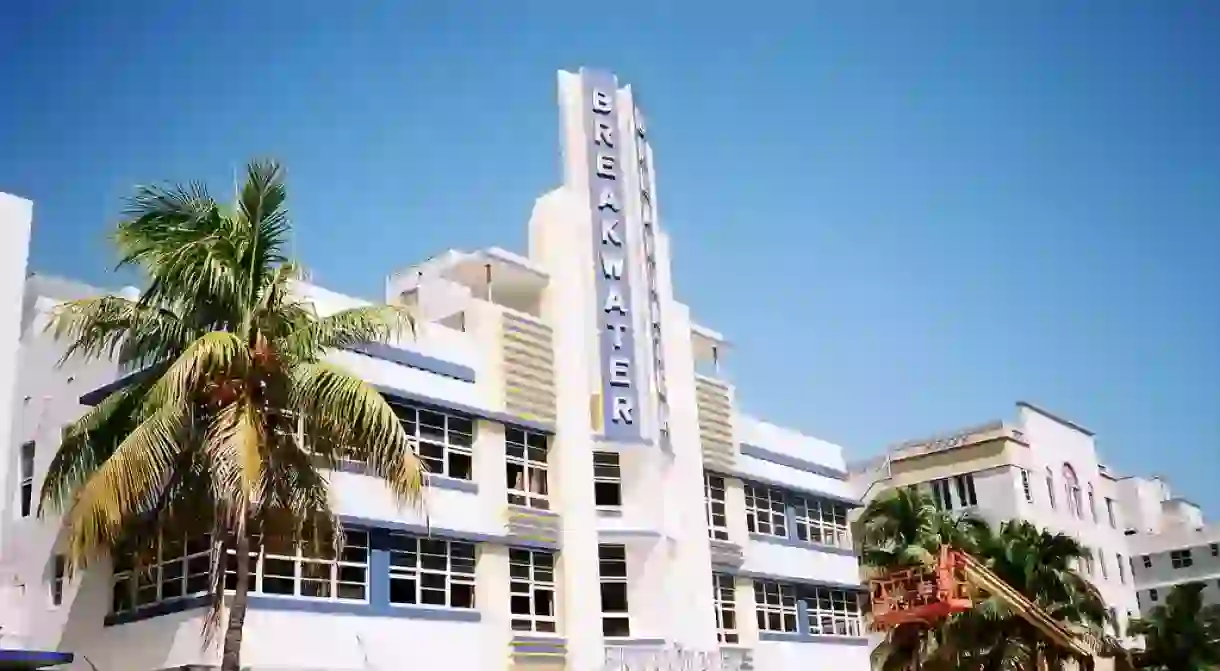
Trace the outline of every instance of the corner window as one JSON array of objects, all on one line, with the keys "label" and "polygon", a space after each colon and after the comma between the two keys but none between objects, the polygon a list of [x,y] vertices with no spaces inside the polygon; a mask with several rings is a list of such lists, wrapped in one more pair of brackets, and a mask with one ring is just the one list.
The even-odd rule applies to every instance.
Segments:
[{"label": "corner window", "polygon": [[419,456],[432,474],[470,481],[473,476],[473,455],[474,421],[470,418],[433,410],[395,404],[394,408],[406,433],[417,441]]},{"label": "corner window", "polygon": [[[164,602],[170,602],[207,593],[210,585],[209,578],[211,562],[211,540],[209,535],[194,539],[186,539],[179,537],[156,539],[149,541],[137,540],[115,550],[113,557],[111,612],[115,614],[129,612]],[[251,572],[253,583],[254,565]]]},{"label": "corner window", "polygon": [[783,538],[787,537],[786,503],[783,491],[776,488],[750,483],[744,483],[747,528],[749,532]]},{"label": "corner window", "polygon": [[598,546],[599,571],[603,637],[624,637],[631,635],[629,614],[626,552],[625,545],[602,544]]},{"label": "corner window", "polygon": [[546,551],[509,548],[511,627],[513,631],[552,633],[557,631],[556,605],[555,600],[556,587],[554,554]]},{"label": "corner window", "polygon": [[595,503],[598,508],[607,509],[619,509],[622,505],[622,480],[620,462],[620,455],[616,452],[593,452],[593,458]]},{"label": "corner window", "polygon": [[809,633],[815,635],[856,636],[862,636],[862,623],[860,603],[857,593],[845,590],[820,587],[800,587],[798,591],[798,600],[805,601],[809,620]]},{"label": "corner window", "polygon": [[716,540],[728,540],[729,536],[727,520],[726,495],[726,482],[724,477],[705,472],[704,477],[705,499],[706,512],[709,529],[709,537]]},{"label": "corner window", "polygon": [[390,604],[441,606],[458,609],[471,609],[475,607],[475,581],[476,549],[473,543],[417,537],[396,533],[390,535]]},{"label": "corner window", "polygon": [[792,496],[794,523],[797,539],[803,541],[851,549],[851,544],[847,522],[847,509],[845,505],[816,497]]},{"label": "corner window", "polygon": [[735,598],[735,580],[733,576],[725,574],[713,573],[713,592],[718,642],[722,644],[736,644],[740,642],[740,638],[736,621],[737,616]]},{"label": "corner window", "polygon": [[20,508],[22,517],[29,517],[32,512],[35,456],[36,444],[33,440],[22,444],[20,448],[20,474]]},{"label": "corner window", "polygon": [[545,510],[549,510],[548,465],[548,439],[546,435],[513,427],[505,427],[506,445],[506,469],[507,499],[510,504]]},{"label": "corner window", "polygon": [[1193,565],[1193,560],[1190,548],[1185,550],[1177,550],[1170,553],[1171,564],[1172,568],[1177,569],[1186,568]]},{"label": "corner window", "polygon": [[66,583],[66,556],[57,554],[52,557],[52,567],[50,585],[50,595],[52,606],[60,606],[63,602],[64,594]]},{"label": "corner window", "polygon": [[797,619],[796,594],[794,586],[773,581],[755,580],[753,584],[755,594],[757,626],[760,631],[781,632],[797,632]]}]

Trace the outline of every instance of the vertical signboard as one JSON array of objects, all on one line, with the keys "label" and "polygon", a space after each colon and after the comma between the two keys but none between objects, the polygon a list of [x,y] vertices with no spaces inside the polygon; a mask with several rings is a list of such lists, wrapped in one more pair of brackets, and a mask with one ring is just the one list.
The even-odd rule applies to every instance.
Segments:
[{"label": "vertical signboard", "polygon": [[587,146],[590,196],[596,284],[596,302],[601,380],[601,412],[604,435],[608,440],[634,442],[641,440],[638,412],[640,406],[634,340],[634,317],[631,287],[631,269],[628,260],[628,227],[625,215],[623,187],[622,142],[632,139],[619,137],[620,123],[616,79],[611,74],[587,70],[582,72],[582,99],[584,107],[585,139]]},{"label": "vertical signboard", "polygon": [[637,107],[634,111],[633,120],[636,167],[640,191],[638,195],[641,243],[644,259],[644,279],[648,303],[647,313],[649,334],[651,365],[656,396],[657,424],[660,443],[664,447],[668,447],[669,431],[669,416],[663,343],[661,303],[657,273],[657,230],[654,205],[651,154],[644,117]]}]

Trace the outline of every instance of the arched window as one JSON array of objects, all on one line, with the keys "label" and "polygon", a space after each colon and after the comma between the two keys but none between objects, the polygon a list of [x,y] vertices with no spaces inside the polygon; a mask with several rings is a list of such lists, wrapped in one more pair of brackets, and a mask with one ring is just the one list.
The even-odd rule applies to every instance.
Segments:
[{"label": "arched window", "polygon": [[1051,508],[1054,509],[1056,505],[1055,487],[1052,469],[1048,467],[1046,470],[1046,482],[1048,493],[1048,500]]},{"label": "arched window", "polygon": [[1094,522],[1098,522],[1098,515],[1095,498],[1094,488],[1092,483],[1088,483],[1088,493],[1087,491],[1089,511]]},{"label": "arched window", "polygon": [[1067,495],[1067,503],[1070,514],[1078,518],[1083,518],[1080,484],[1074,470],[1070,465],[1065,463],[1063,467],[1063,472],[1065,491]]}]

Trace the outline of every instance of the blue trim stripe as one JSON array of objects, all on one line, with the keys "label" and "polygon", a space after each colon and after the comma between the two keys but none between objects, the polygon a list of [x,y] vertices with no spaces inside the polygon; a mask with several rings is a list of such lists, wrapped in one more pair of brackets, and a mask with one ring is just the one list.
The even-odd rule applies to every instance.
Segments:
[{"label": "blue trim stripe", "polygon": [[808,643],[836,644],[854,646],[869,646],[869,640],[865,637],[858,637],[831,635],[820,635],[804,634],[796,632],[785,632],[759,631],[759,638],[760,642],[785,642]]},{"label": "blue trim stripe", "polygon": [[368,529],[400,532],[425,537],[432,537],[476,543],[490,543],[551,550],[558,549],[558,543],[541,540],[520,538],[512,535],[475,532],[433,527],[420,524],[374,519],[348,515],[341,515],[340,520],[344,526],[360,527]]},{"label": "blue trim stripe", "polygon": [[459,609],[391,604],[387,601],[380,603],[333,601],[261,595],[250,595],[249,600],[251,609],[291,612],[302,612],[322,614],[345,614],[350,615],[432,620],[437,621],[476,622],[481,621],[481,613],[475,609]]},{"label": "blue trim stripe", "polygon": [[705,471],[728,477],[737,478],[747,482],[765,485],[792,492],[796,494],[824,499],[842,504],[849,507],[856,508],[861,507],[862,503],[856,499],[790,483],[764,477],[738,470],[729,470],[712,467],[705,465]]},{"label": "blue trim stripe", "polygon": [[476,380],[475,370],[470,367],[430,356],[401,347],[397,347],[383,343],[372,342],[343,348],[348,351],[381,360],[474,384]]},{"label": "blue trim stripe", "polygon": [[808,460],[778,452],[754,445],[743,443],[740,446],[740,453],[744,456],[749,456],[764,461],[784,466],[805,472],[843,481],[848,481],[848,475],[846,471],[834,468]]},{"label": "blue trim stripe", "polygon": [[112,381],[80,396],[78,402],[83,405],[90,406],[96,405],[113,393],[130,385],[150,375],[150,369],[142,369],[119,377]]},{"label": "blue trim stripe", "polygon": [[765,580],[798,585],[839,589],[860,592],[868,592],[868,587],[860,584],[853,584],[796,577],[744,570],[738,567],[726,564],[713,564],[713,572],[720,573],[753,580]]},{"label": "blue trim stripe", "polygon": [[0,665],[4,668],[19,668],[36,669],[48,666],[71,663],[74,659],[74,654],[65,652],[13,649],[0,649]]}]

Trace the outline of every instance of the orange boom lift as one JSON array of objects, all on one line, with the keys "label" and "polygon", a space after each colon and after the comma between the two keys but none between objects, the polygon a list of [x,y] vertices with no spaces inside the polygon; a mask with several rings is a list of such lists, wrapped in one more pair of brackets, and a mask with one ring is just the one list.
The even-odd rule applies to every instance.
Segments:
[{"label": "orange boom lift", "polygon": [[1050,642],[1077,657],[1092,658],[1096,656],[1096,643],[1083,633],[1071,630],[1013,588],[968,554],[943,546],[933,568],[918,567],[900,570],[870,581],[870,591],[873,629],[883,630],[909,623],[930,625],[954,613],[972,609],[974,596],[983,591],[1003,601],[1012,611],[1042,632]]}]

